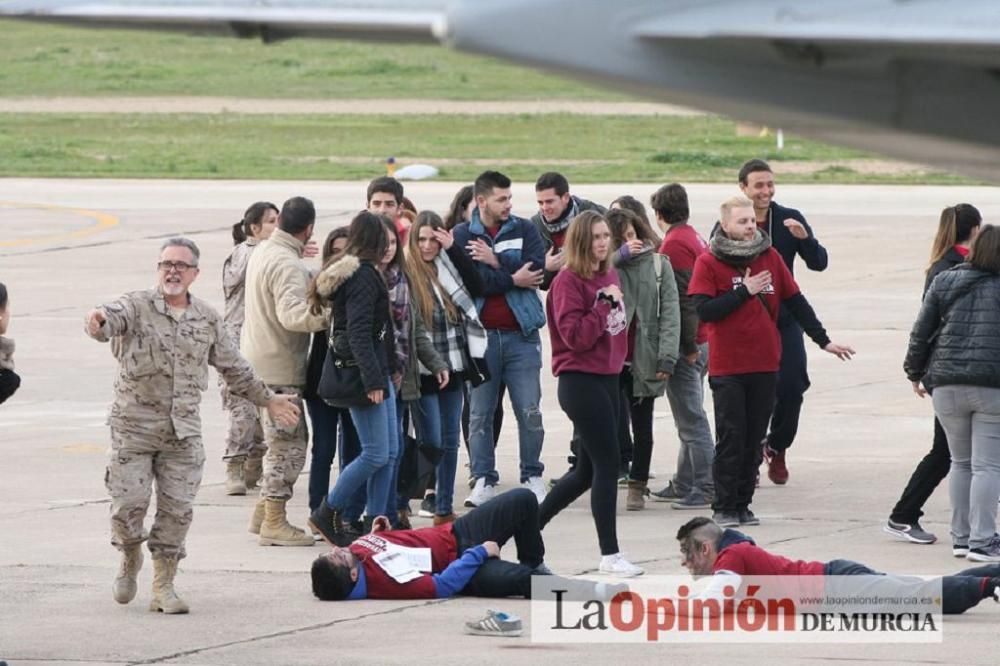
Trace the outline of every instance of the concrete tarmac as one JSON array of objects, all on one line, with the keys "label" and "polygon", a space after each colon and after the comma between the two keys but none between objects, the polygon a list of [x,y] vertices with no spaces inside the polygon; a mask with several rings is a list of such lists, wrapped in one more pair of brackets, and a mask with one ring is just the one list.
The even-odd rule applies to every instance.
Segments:
[{"label": "concrete tarmac", "polygon": [[[208,460],[177,588],[192,607],[191,615],[169,617],[148,612],[152,568],[147,560],[136,601],[121,607],[110,598],[119,555],[109,544],[108,501],[102,480],[110,434],[103,420],[111,398],[114,363],[108,349],[82,334],[83,315],[89,308],[124,292],[153,285],[159,245],[167,235],[187,234],[202,246],[202,271],[192,290],[221,307],[220,267],[232,244],[228,230],[252,201],[302,195],[314,198],[319,214],[317,238],[364,206],[363,183],[61,180],[0,180],[0,278],[10,290],[21,391],[0,408],[0,622],[0,657],[12,664],[223,664],[652,663],[780,660],[782,664],[840,661],[993,664],[1000,608],[989,603],[946,621],[944,644],[801,644],[545,645],[522,638],[494,639],[462,635],[462,625],[494,607],[529,617],[528,601],[467,599],[322,603],[311,596],[307,570],[320,548],[261,548],[245,528],[255,498],[225,496],[222,455],[225,423],[214,381],[201,406]],[[927,505],[923,526],[940,536],[937,545],[917,546],[897,541],[880,530],[914,466],[931,445],[931,402],[915,398],[901,368],[907,337],[918,308],[924,269],[941,207],[964,201],[978,205],[988,223],[1000,215],[1000,188],[960,187],[781,186],[776,200],[802,210],[831,257],[826,273],[811,273],[799,262],[797,278],[834,340],[856,347],[856,360],[846,364],[808,344],[812,387],[807,394],[798,438],[789,454],[790,482],[781,488],[764,479],[753,506],[763,524],[746,530],[763,546],[802,559],[854,558],[882,571],[943,575],[967,566],[950,555],[948,491],[943,484]],[[625,513],[621,492],[618,529],[623,550],[651,574],[683,574],[674,533],[692,514],[653,502],[641,513]],[[586,496],[559,515],[545,531],[550,568],[562,574],[593,574],[600,558]],[[543,382],[546,478],[562,473],[572,426],[558,407],[545,336]],[[653,488],[661,488],[674,468],[678,441],[666,400],[656,402]],[[718,206],[735,185],[691,185],[692,223],[707,236]],[[458,183],[406,183],[407,194],[421,207],[444,211]],[[503,491],[517,483],[516,427],[508,417],[497,453]],[[604,203],[625,192],[647,201],[651,185],[581,186],[574,193]],[[531,183],[515,187],[515,212],[529,216],[534,209]],[[303,526],[307,514],[305,477],[291,503],[292,521]],[[465,498],[463,466],[455,500]]]}]

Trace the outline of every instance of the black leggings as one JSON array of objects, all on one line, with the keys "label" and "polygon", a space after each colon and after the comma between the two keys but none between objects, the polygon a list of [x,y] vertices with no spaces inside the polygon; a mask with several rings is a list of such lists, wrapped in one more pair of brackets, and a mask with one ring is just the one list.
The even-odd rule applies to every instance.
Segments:
[{"label": "black leggings", "polygon": [[13,370],[0,369],[0,403],[3,403],[17,391],[20,385],[21,381],[20,377]]},{"label": "black leggings", "polygon": [[560,405],[572,422],[579,441],[578,461],[575,467],[560,479],[547,495],[540,508],[540,522],[542,529],[557,514],[589,489],[591,490],[591,507],[602,555],[619,553],[616,528],[617,480],[619,461],[618,425],[619,417],[619,379],[617,375],[600,375],[572,372],[565,372],[558,377],[558,397]]}]

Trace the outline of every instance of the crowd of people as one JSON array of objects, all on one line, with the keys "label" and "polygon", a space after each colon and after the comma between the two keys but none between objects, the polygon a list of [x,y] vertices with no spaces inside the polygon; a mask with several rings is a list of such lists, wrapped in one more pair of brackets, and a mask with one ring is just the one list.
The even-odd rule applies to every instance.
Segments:
[{"label": "crowd of people", "polygon": [[[175,614],[189,611],[173,586],[204,464],[199,408],[210,365],[218,370],[228,425],[225,451],[226,493],[240,496],[260,487],[248,526],[264,546],[312,546],[321,538],[338,548],[313,563],[313,589],[320,598],[365,598],[381,585],[364,553],[395,548],[380,532],[410,532],[413,500],[432,523],[430,536],[398,538],[443,549],[434,576],[455,564],[449,577],[424,579],[411,587],[426,597],[455,593],[524,594],[526,575],[549,574],[537,534],[588,490],[602,573],[628,578],[644,572],[624,555],[617,534],[618,486],[626,485],[625,511],[643,511],[647,501],[667,501],[676,510],[713,510],[709,535],[703,523],[688,531],[716,539],[727,528],[760,524],[751,507],[763,462],[771,483],[789,482],[788,451],[796,435],[809,380],[803,335],[844,361],[854,349],[832,341],[793,277],[796,256],[815,272],[827,269],[828,256],[801,212],[775,203],[774,173],[762,160],[749,160],[736,176],[741,193],[724,200],[708,242],[692,227],[686,190],[676,182],[657,189],[646,205],[625,195],[604,206],[573,195],[564,175],[546,172],[536,181],[538,212],[530,221],[512,214],[511,180],[490,170],[459,191],[445,216],[416,208],[393,177],[377,177],[367,188],[365,208],[319,243],[314,240],[316,209],[308,198],[253,203],[233,230],[234,247],[223,267],[224,315],[188,291],[199,274],[200,250],[189,238],[171,238],[160,249],[157,287],[124,295],[87,313],[86,333],[110,346],[118,362],[106,483],[111,499],[112,543],[123,555],[112,593],[120,604],[134,599],[144,540],[155,564],[152,609]],[[1000,285],[1000,236],[970,204],[945,209],[904,369],[919,396],[933,389],[935,446],[918,467],[884,529],[901,538],[924,544],[936,539],[919,525],[922,505],[950,469],[954,553],[978,562],[1000,562],[995,525],[1000,469],[994,442],[1000,413],[997,301]],[[543,481],[542,354],[548,346],[560,404],[573,427],[566,473]],[[654,401],[666,394],[680,444],[676,470],[661,490],[650,491]],[[507,395],[517,426],[520,489],[499,495],[495,453]],[[0,403],[16,390],[7,288],[0,284]],[[290,521],[286,507],[308,456],[310,423],[312,450],[308,489],[310,514],[304,529]],[[520,568],[477,570],[517,533]],[[463,440],[469,462],[469,491],[460,517],[455,494]],[[714,405],[714,434],[703,406],[706,377]],[[154,486],[158,509],[148,533],[143,524]],[[301,259],[319,255],[323,267],[312,272]]]}]

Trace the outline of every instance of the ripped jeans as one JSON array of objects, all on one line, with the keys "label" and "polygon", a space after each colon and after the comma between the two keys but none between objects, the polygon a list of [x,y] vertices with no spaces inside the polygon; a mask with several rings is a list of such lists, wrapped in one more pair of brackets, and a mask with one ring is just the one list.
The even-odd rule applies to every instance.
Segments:
[{"label": "ripped jeans", "polygon": [[544,436],[540,404],[541,343],[538,330],[525,337],[520,331],[506,331],[489,329],[486,359],[491,379],[470,391],[470,467],[473,478],[486,478],[486,485],[495,485],[499,479],[496,469],[493,434],[493,421],[500,384],[506,385],[518,426],[520,463],[520,479],[522,483],[531,477],[541,476],[544,469],[540,459]]}]

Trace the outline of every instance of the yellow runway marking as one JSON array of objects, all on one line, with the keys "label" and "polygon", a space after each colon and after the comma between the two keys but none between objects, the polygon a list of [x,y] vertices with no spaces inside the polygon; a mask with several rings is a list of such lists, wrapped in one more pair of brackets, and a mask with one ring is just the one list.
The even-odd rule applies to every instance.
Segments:
[{"label": "yellow runway marking", "polygon": [[7,248],[77,239],[89,236],[109,229],[118,225],[120,221],[117,217],[106,213],[85,209],[64,207],[53,205],[0,201],[0,207],[7,208],[24,208],[72,213],[89,219],[94,222],[83,228],[75,231],[13,240],[0,240],[0,248]]}]

